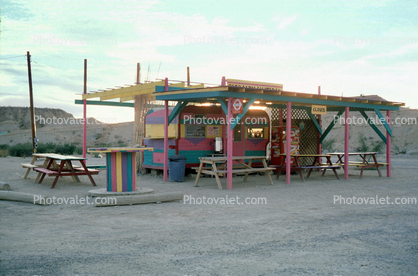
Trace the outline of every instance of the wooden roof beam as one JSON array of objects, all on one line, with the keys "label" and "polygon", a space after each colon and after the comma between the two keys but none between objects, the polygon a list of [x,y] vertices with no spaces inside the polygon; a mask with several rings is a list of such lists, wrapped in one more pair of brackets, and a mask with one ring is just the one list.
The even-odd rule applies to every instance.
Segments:
[{"label": "wooden roof beam", "polygon": [[[155,88],[155,86],[160,85],[164,85],[165,83],[164,81],[160,81],[158,82],[149,83],[143,84],[133,85],[129,87],[125,87],[119,88],[114,89],[101,92],[91,93],[82,95],[82,99],[87,99],[99,97],[102,98],[110,99],[128,96],[127,93],[136,92],[136,91],[140,93],[137,94],[142,94],[139,92],[150,88],[156,89]],[[110,98],[108,96],[114,96]],[[126,94],[124,95],[120,95],[122,94]]]}]

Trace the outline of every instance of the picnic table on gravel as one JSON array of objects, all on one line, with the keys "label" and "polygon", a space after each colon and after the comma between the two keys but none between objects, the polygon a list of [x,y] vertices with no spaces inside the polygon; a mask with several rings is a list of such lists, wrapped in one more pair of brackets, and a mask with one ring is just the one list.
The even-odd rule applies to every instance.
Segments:
[{"label": "picnic table on gravel", "polygon": [[[231,159],[238,164],[233,166],[232,174],[241,173],[245,173],[244,182],[247,180],[249,173],[260,172],[264,172],[266,175],[271,185],[273,185],[272,178],[271,180],[270,172],[275,170],[275,168],[272,168],[267,165],[266,158],[265,156],[235,156]],[[222,190],[222,186],[218,175],[223,175],[227,173],[227,156],[224,157],[199,157],[200,161],[200,166],[192,168],[197,171],[197,175],[196,179],[195,186],[198,186],[198,183],[201,173],[215,176],[217,184],[219,189]],[[263,166],[264,167],[253,167],[253,161],[261,161]],[[248,164],[245,163],[245,160],[249,160]],[[206,167],[206,164],[211,165]],[[205,163],[205,167],[203,166]]]},{"label": "picnic table on gravel", "polygon": [[[42,154],[42,157],[45,157],[45,160],[42,166],[33,168],[33,169],[39,173],[34,183],[42,183],[42,182],[46,175],[51,176],[56,176],[51,187],[54,188],[59,178],[65,176],[71,176],[75,182],[80,182],[78,176],[83,175],[87,175],[89,178],[93,186],[97,186],[96,185],[91,175],[96,175],[101,171],[93,169],[88,169],[85,164],[86,158],[73,156],[68,156],[57,154]],[[71,163],[74,161],[79,161],[82,166],[76,166]],[[41,154],[35,154],[39,157]]]},{"label": "picnic table on gravel", "polygon": [[[52,153],[33,153],[32,155],[33,157],[30,163],[21,163],[22,167],[27,169],[26,173],[25,174],[24,179],[28,179],[27,178],[31,170],[38,167],[43,167],[43,165],[41,164],[35,164],[35,162],[39,159],[44,158],[49,155],[52,155]],[[46,167],[46,164],[45,165]]]},{"label": "picnic table on gravel", "polygon": [[[364,169],[369,168],[376,168],[377,171],[380,178],[382,176],[379,167],[384,166],[389,164],[387,163],[382,163],[377,161],[376,154],[378,154],[378,152],[351,152],[347,154],[350,156],[358,156],[360,157],[362,161],[350,161],[348,162],[348,166],[354,166],[361,169],[360,176],[360,180],[362,177]],[[345,153],[343,152],[337,152],[333,153],[327,153],[332,156],[337,156],[338,158],[337,164],[344,166],[344,157]]]},{"label": "picnic table on gravel", "polygon": [[[294,163],[293,161],[291,165],[291,169],[298,171],[303,182],[304,178],[302,174],[302,170],[309,169],[307,177],[308,179],[313,169],[318,169],[323,170],[322,175],[323,176],[327,169],[332,169],[337,179],[340,179],[336,170],[343,166],[339,164],[333,164],[331,160],[331,155],[327,154],[291,154],[290,156],[294,158]],[[278,179],[282,171],[285,171],[285,167],[286,155],[284,152],[281,156],[283,156],[282,161],[277,170],[278,170],[276,178]],[[302,158],[308,158],[313,157],[314,159],[311,165],[300,165],[299,159]],[[322,163],[321,160],[322,158],[326,158],[326,163]]]}]

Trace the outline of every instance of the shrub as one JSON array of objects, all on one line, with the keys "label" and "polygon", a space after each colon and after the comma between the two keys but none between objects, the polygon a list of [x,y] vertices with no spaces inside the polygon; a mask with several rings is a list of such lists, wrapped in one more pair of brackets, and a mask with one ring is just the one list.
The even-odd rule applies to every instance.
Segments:
[{"label": "shrub", "polygon": [[359,143],[360,145],[356,150],[360,152],[367,152],[369,151],[369,147],[366,143],[366,136],[365,138],[363,134],[359,135]]},{"label": "shrub", "polygon": [[5,144],[1,144],[0,146],[0,150],[7,150],[11,147],[9,145]]},{"label": "shrub", "polygon": [[[59,145],[51,143],[45,144],[38,144],[37,153],[54,153],[66,155],[82,154],[82,148],[77,147],[73,144],[69,144]],[[15,156],[20,157],[30,156],[33,152],[32,143],[26,143],[24,144],[19,144],[9,147],[8,152],[11,156]]]},{"label": "shrub", "polygon": [[58,145],[56,148],[56,153],[62,154],[65,155],[72,155],[74,152],[76,148],[76,146],[72,144],[65,144],[63,145]]},{"label": "shrub", "polygon": [[32,143],[26,143],[24,144],[18,144],[10,147],[9,150],[10,155],[13,156],[21,157],[30,156],[33,152],[33,148]]},{"label": "shrub", "polygon": [[332,152],[336,150],[334,148],[335,140],[336,139],[324,139],[326,140],[322,141],[322,150],[327,150],[328,152]]},{"label": "shrub", "polygon": [[383,149],[385,145],[386,144],[382,141],[378,142],[372,146],[372,151],[375,152],[381,152]]}]

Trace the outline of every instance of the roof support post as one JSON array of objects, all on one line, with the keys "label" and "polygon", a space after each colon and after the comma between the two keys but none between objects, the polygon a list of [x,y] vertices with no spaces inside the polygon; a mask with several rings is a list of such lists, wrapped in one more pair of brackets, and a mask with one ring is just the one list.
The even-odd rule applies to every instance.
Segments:
[{"label": "roof support post", "polygon": [[379,109],[375,108],[375,111],[378,116],[386,129],[389,135],[392,136],[392,132],[390,127],[381,113]]},{"label": "roof support post", "polygon": [[[167,182],[168,170],[168,115],[168,100],[165,100],[164,103],[165,103],[164,106],[164,155],[163,166],[164,164],[163,173],[163,181],[166,182]],[[165,91],[168,91],[168,80],[166,77],[165,81],[166,85],[165,86]]]},{"label": "roof support post", "polygon": [[349,166],[348,168],[349,158],[349,126],[348,122],[349,114],[349,106],[345,107],[345,127],[344,138],[345,136],[344,143],[344,175],[346,180],[350,179],[349,178],[348,173]]},{"label": "roof support post", "polygon": [[[387,177],[391,177],[391,136],[387,130],[386,137],[387,137],[386,148],[386,156],[388,165],[387,166]],[[387,112],[387,118],[389,126],[390,126],[391,122],[391,112],[389,109]]]},{"label": "roof support post", "polygon": [[232,190],[232,172],[233,166],[232,162],[233,152],[233,130],[229,125],[232,121],[233,120],[232,111],[232,97],[229,97],[228,100],[227,121],[228,119],[227,130],[227,188],[228,190]]},{"label": "roof support post", "polygon": [[328,134],[332,129],[335,125],[341,116],[344,112],[343,109],[342,111],[338,111],[340,112],[335,116],[333,120],[322,135],[320,139],[320,140],[321,145],[324,139],[325,139]]},{"label": "roof support post", "polygon": [[360,111],[360,112],[366,120],[368,123],[379,136],[383,141],[386,145],[387,144],[387,140],[385,136],[383,134],[370,119],[367,114],[363,111]]},{"label": "roof support post", "polygon": [[[320,140],[322,133],[322,116],[320,115],[318,115],[318,125],[317,127],[319,131],[318,136],[318,154],[322,154],[322,143],[321,145]],[[318,95],[321,95],[321,86],[318,86]],[[322,163],[322,157],[319,157],[319,163]],[[311,117],[315,124],[315,120]],[[309,115],[312,112],[308,112]]]},{"label": "roof support post", "polygon": [[286,127],[286,183],[290,185],[291,167],[291,119],[291,102],[287,102],[287,108]]},{"label": "roof support post", "polygon": [[[87,121],[86,117],[87,111],[87,101],[85,98],[83,101],[83,158],[86,158],[86,154],[87,150],[86,146],[87,136]],[[87,94],[87,59],[84,59],[84,80],[83,93],[84,95]],[[86,163],[86,160],[83,161]]]}]

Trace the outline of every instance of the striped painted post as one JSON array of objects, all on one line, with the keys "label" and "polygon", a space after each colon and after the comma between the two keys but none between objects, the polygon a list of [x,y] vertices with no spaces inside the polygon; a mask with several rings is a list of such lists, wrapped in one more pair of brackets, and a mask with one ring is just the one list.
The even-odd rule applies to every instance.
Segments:
[{"label": "striped painted post", "polygon": [[146,150],[153,151],[153,147],[136,148],[122,147],[120,148],[89,148],[87,152],[97,152],[106,153],[106,190],[109,192],[132,192],[137,190],[137,186],[136,165],[136,160],[135,153]]},{"label": "striped painted post", "polygon": [[108,192],[129,192],[136,191],[136,165],[135,152],[107,152],[106,155],[107,179],[107,183],[106,187]]}]

